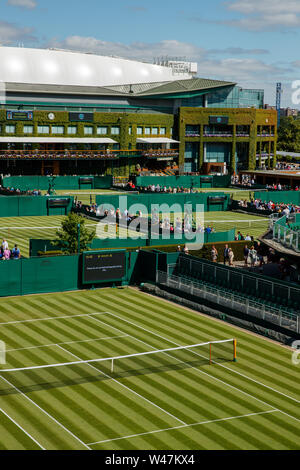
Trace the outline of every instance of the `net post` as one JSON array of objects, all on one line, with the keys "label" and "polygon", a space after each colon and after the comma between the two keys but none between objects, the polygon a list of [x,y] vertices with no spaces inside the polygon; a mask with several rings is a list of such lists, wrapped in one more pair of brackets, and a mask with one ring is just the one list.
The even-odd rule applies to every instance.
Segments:
[{"label": "net post", "polygon": [[237,341],[235,338],[233,341],[233,362],[237,362]]},{"label": "net post", "polygon": [[209,343],[209,362],[211,366],[212,363],[212,343]]},{"label": "net post", "polygon": [[111,369],[111,373],[115,372],[114,371],[114,359],[112,359]]}]

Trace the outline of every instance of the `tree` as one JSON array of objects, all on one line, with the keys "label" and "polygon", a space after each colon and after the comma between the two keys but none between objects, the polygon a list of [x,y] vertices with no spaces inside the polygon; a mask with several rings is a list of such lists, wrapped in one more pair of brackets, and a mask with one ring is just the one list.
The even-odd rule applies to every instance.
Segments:
[{"label": "tree", "polygon": [[56,231],[56,236],[59,238],[52,243],[62,250],[65,254],[71,254],[78,253],[78,239],[80,235],[80,253],[88,249],[90,243],[92,242],[96,235],[96,230],[89,230],[85,227],[86,219],[76,213],[70,212],[67,217],[63,219],[60,229]]},{"label": "tree", "polygon": [[292,117],[282,118],[280,125],[278,129],[278,150],[286,151],[287,152],[300,153],[300,120]]}]

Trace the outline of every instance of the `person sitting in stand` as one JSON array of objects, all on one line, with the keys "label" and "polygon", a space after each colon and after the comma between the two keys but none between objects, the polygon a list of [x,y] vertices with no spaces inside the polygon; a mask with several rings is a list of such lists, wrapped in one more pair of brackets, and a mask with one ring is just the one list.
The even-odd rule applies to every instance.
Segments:
[{"label": "person sitting in stand", "polygon": [[11,253],[9,249],[7,248],[3,250],[5,251],[3,253],[4,257],[4,260],[9,260],[11,256]]},{"label": "person sitting in stand", "polygon": [[20,251],[16,243],[13,249],[12,248],[12,252],[11,254],[13,259],[20,259],[21,257]]}]

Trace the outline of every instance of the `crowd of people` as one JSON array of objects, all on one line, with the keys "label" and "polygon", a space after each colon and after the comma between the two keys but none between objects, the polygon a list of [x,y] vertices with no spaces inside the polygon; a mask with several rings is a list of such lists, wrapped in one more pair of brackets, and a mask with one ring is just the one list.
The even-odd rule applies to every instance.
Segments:
[{"label": "crowd of people", "polygon": [[131,182],[129,182],[127,186],[124,188],[130,191],[137,191],[140,193],[162,193],[167,194],[188,193],[195,193],[200,192],[194,188],[176,187],[167,187],[166,185],[162,186],[158,184],[157,185],[151,184],[153,185],[143,186],[136,186]]},{"label": "crowd of people", "polygon": [[21,258],[21,254],[17,244],[15,244],[13,249],[11,250],[10,251],[8,243],[6,239],[3,239],[0,249],[0,260],[6,260],[15,259],[13,260],[19,259]]},{"label": "crowd of people", "polygon": [[[200,224],[197,226],[191,214],[185,214],[184,218],[176,217],[172,222],[168,216],[160,218],[157,212],[153,211],[149,220],[148,218],[148,214],[144,217],[147,217],[149,225],[165,232],[170,231],[170,233],[189,233],[193,232],[200,233],[206,233],[208,234],[217,232],[211,224],[203,225]],[[112,208],[108,209],[103,206],[98,206],[97,204],[85,205],[80,201],[76,201],[75,206],[77,210],[91,217],[96,217],[100,219],[106,218],[107,220],[111,219],[111,222],[122,226],[127,225],[132,221],[138,218],[142,219],[144,216],[140,210],[133,214],[126,209],[122,212],[118,207],[116,210]]]},{"label": "crowd of people", "polygon": [[235,186],[251,187],[256,185],[254,178],[248,175],[243,175],[232,175],[231,180],[231,184]]},{"label": "crowd of people", "polygon": [[42,195],[41,191],[36,189],[32,190],[22,191],[18,188],[10,187],[4,187],[0,186],[0,195],[7,196],[11,196],[15,195],[19,196],[23,195],[32,196],[40,196]]},{"label": "crowd of people", "polygon": [[299,164],[286,162],[282,162],[278,161],[276,164],[276,170],[285,170],[289,171],[294,170],[299,170],[300,166]]},{"label": "crowd of people", "polygon": [[292,204],[280,203],[276,203],[272,201],[264,201],[260,199],[251,199],[250,203],[246,200],[240,200],[238,204],[241,208],[254,209],[258,211],[266,211],[269,213],[276,213],[288,216],[293,213],[300,213],[300,205]]}]

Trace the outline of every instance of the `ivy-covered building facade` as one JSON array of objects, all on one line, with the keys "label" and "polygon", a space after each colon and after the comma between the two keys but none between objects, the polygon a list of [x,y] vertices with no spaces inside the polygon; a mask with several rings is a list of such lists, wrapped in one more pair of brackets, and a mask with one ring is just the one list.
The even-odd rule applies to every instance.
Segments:
[{"label": "ivy-covered building facade", "polygon": [[0,173],[13,175],[80,174],[100,174],[126,177],[141,172],[161,172],[167,174],[203,172],[235,173],[241,170],[252,170],[265,167],[274,167],[276,162],[277,118],[276,111],[263,109],[263,90],[245,90],[231,82],[189,77],[166,76],[160,81],[151,81],[151,68],[146,82],[142,84],[142,77],[136,84],[134,72],[121,83],[116,81],[111,85],[96,86],[92,83],[86,86],[67,80],[47,83],[47,76],[42,78],[45,83],[39,83],[20,77],[14,81],[9,77],[3,77],[5,82],[5,97],[0,110]]}]

